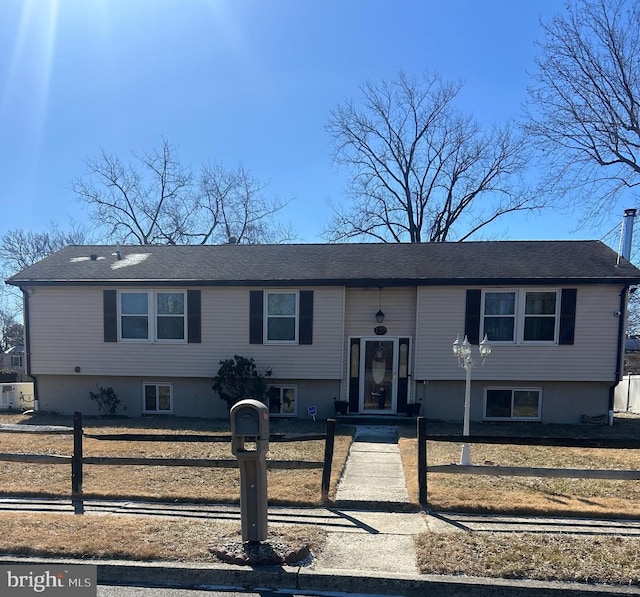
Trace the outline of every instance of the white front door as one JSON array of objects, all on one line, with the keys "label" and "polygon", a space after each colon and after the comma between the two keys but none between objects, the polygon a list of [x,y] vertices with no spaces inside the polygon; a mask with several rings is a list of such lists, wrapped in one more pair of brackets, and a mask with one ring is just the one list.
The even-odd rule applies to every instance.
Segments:
[{"label": "white front door", "polygon": [[360,388],[359,405],[361,413],[380,414],[397,413],[397,356],[398,342],[397,338],[390,339],[370,338],[363,338],[361,342],[361,353],[363,357],[360,361]]}]

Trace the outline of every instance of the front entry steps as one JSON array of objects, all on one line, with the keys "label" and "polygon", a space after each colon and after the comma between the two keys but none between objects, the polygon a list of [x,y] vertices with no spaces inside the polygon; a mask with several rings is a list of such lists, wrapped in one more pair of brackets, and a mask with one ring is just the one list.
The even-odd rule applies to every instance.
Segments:
[{"label": "front entry steps", "polygon": [[353,425],[360,425],[401,426],[416,426],[417,422],[417,418],[412,416],[398,415],[376,415],[353,413],[354,414],[336,415],[335,418],[338,423]]}]

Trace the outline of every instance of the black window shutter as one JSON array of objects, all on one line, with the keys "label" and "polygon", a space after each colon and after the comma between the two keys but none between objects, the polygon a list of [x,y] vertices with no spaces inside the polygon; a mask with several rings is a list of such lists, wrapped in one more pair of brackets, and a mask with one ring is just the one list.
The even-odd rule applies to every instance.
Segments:
[{"label": "black window shutter", "polygon": [[187,290],[187,335],[188,343],[201,343],[201,290]]},{"label": "black window shutter", "polygon": [[300,291],[299,296],[299,305],[300,309],[299,320],[299,344],[308,345],[313,344],[313,311],[314,291]]},{"label": "black window shutter", "polygon": [[250,344],[263,344],[263,318],[264,300],[263,291],[250,291],[250,320],[249,324],[250,330]]},{"label": "black window shutter", "polygon": [[360,370],[360,338],[351,338],[350,345],[349,359],[350,363],[349,372],[349,412],[354,413],[359,412],[359,402],[360,380],[359,372]]},{"label": "black window shutter", "polygon": [[474,345],[479,344],[481,311],[481,289],[467,289],[466,294],[465,321],[465,330],[464,332],[469,342]]},{"label": "black window shutter", "polygon": [[559,327],[559,345],[573,345],[575,336],[575,323],[577,296],[577,289],[562,289],[561,296],[560,318]]},{"label": "black window shutter", "polygon": [[117,342],[117,294],[116,290],[103,290],[103,308],[104,342]]}]

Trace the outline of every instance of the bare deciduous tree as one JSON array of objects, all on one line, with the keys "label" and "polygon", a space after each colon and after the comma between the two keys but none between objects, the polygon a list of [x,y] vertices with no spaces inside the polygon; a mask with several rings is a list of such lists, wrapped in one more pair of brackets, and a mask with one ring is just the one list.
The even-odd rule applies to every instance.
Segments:
[{"label": "bare deciduous tree", "polygon": [[92,222],[105,232],[106,238],[117,242],[141,244],[204,244],[227,241],[231,237],[237,242],[283,242],[289,232],[277,227],[273,217],[286,203],[264,197],[262,192],[266,185],[257,182],[242,165],[234,170],[225,169],[221,165],[203,166],[198,175],[179,161],[175,148],[164,139],[160,146],[147,153],[133,155],[132,162],[124,163],[118,157],[103,151],[98,158],[87,160],[88,175],[74,182],[74,191],[89,208]]},{"label": "bare deciduous tree", "polygon": [[635,291],[629,295],[628,311],[627,315],[626,328],[627,335],[636,335],[640,334],[640,297],[639,292]]},{"label": "bare deciduous tree", "polygon": [[19,314],[14,312],[8,308],[0,307],[0,352],[4,352],[13,347],[18,346],[24,343],[23,337],[24,333],[23,325],[17,321]]},{"label": "bare deciduous tree", "polygon": [[98,158],[87,159],[87,177],[78,179],[73,183],[73,190],[89,208],[92,221],[96,226],[105,231],[107,238],[138,244],[181,244],[190,224],[189,219],[193,212],[193,177],[191,171],[180,164],[174,156],[174,149],[164,140],[161,147],[144,154],[133,154],[137,163],[123,163],[120,158],[103,150]]},{"label": "bare deciduous tree", "polygon": [[88,234],[86,228],[76,222],[72,222],[68,230],[61,229],[57,223],[52,222],[47,230],[40,232],[27,231],[22,229],[9,230],[0,240],[0,262],[2,262],[2,273],[6,276],[12,275],[44,258],[51,253],[60,249],[69,244],[83,244],[87,242]]},{"label": "bare deciduous tree", "polygon": [[331,113],[327,128],[333,144],[335,163],[350,168],[352,175],[349,190],[351,201],[345,205],[333,205],[333,221],[325,236],[333,241],[362,237],[387,242],[439,242],[467,239],[495,220],[509,213],[540,208],[545,204],[528,191],[520,178],[528,159],[524,141],[509,127],[484,130],[470,117],[455,110],[454,101],[461,88],[461,83],[444,83],[437,74],[426,74],[421,81],[401,73],[389,82],[368,83],[361,87],[362,99],[360,103],[346,102]]},{"label": "bare deciduous tree", "polygon": [[[49,228],[42,232],[36,232],[19,229],[10,230],[0,238],[0,276],[6,278],[31,265],[42,259],[51,253],[69,244],[83,244],[87,242],[88,234],[86,228],[82,225],[72,221],[68,229],[63,229],[55,222],[50,223]],[[21,295],[17,288],[1,284],[0,289],[0,324],[5,327],[16,322],[21,313]],[[0,329],[0,335],[5,333]]]},{"label": "bare deciduous tree", "polygon": [[589,205],[589,218],[607,213],[623,190],[637,185],[640,180],[640,4],[635,0],[572,0],[566,3],[566,13],[556,16],[542,26],[544,35],[530,92],[529,122],[526,128],[542,150],[550,182],[556,192]]},{"label": "bare deciduous tree", "polygon": [[234,169],[227,169],[218,163],[206,164],[202,167],[200,181],[200,207],[204,216],[200,216],[206,222],[210,222],[210,239],[214,242],[223,242],[234,238],[236,243],[258,244],[263,243],[280,243],[293,240],[295,235],[290,228],[278,222],[274,216],[284,208],[287,203],[274,198],[267,198],[264,194],[267,185],[259,181],[241,164]]}]

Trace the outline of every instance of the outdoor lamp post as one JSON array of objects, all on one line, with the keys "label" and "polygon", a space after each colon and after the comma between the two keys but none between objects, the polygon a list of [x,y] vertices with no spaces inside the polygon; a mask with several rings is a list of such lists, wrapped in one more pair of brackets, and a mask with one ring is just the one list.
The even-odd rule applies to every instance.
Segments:
[{"label": "outdoor lamp post", "polygon": [[[471,346],[466,335],[461,343],[458,334],[453,344],[453,350],[454,354],[458,359],[459,366],[465,369],[466,374],[464,408],[463,433],[465,437],[469,435],[470,415],[470,399],[471,377],[471,370],[474,364],[472,356]],[[479,346],[480,355],[484,361],[491,352],[492,348],[485,333],[485,336]],[[464,443],[462,449],[460,465],[471,465],[470,454],[470,444]]]}]

